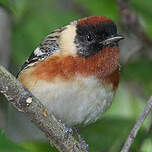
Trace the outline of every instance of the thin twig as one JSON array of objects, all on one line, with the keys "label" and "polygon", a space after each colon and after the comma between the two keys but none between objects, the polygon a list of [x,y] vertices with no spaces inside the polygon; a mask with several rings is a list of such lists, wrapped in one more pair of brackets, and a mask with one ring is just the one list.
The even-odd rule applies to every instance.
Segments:
[{"label": "thin twig", "polygon": [[20,111],[25,113],[39,129],[41,129],[52,144],[57,147],[58,150],[64,152],[86,152],[86,149],[79,144],[74,138],[64,125],[55,118],[53,114],[49,115],[47,112],[47,110],[42,104],[42,103],[29,92],[27,88],[26,88],[13,76],[7,71],[4,67],[0,66],[0,92],[5,95],[6,98]]},{"label": "thin twig", "polygon": [[152,96],[151,96],[146,105],[143,112],[142,113],[134,126],[129,135],[121,151],[122,152],[128,152],[130,148],[130,147],[134,140],[143,122],[147,116],[150,111],[152,107]]}]

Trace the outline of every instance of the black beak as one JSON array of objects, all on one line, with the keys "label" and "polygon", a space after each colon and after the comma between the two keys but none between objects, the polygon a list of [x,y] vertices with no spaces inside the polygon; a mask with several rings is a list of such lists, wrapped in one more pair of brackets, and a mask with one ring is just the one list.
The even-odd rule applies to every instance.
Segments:
[{"label": "black beak", "polygon": [[100,43],[103,45],[107,45],[110,44],[114,42],[116,42],[116,43],[125,38],[121,35],[115,34],[117,35],[114,35],[109,38],[108,38]]}]

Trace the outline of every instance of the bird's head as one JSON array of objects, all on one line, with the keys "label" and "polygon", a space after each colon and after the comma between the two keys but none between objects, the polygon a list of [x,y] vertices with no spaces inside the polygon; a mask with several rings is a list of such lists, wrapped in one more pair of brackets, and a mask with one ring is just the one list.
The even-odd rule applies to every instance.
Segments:
[{"label": "bird's head", "polygon": [[87,58],[96,54],[101,51],[104,51],[107,47],[111,48],[119,46],[118,45],[119,40],[123,39],[123,37],[122,36],[117,34],[117,28],[114,22],[108,18],[101,16],[91,16],[93,17],[84,18],[80,20],[72,22],[72,23],[67,26],[66,27],[62,32],[61,34],[59,43],[60,43],[61,50],[63,50],[63,54],[68,55],[75,56],[79,56],[85,58]]}]

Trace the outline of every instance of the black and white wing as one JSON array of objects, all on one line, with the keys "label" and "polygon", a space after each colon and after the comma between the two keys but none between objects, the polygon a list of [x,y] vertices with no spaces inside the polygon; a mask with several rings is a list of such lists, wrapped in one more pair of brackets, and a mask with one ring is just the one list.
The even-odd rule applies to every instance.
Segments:
[{"label": "black and white wing", "polygon": [[50,56],[55,53],[55,52],[59,50],[58,40],[60,36],[60,33],[65,29],[64,27],[59,29],[58,29],[54,31],[50,34],[44,38],[44,39],[40,44],[31,54],[24,64],[22,66],[19,73],[23,70],[31,66],[32,66],[39,61],[40,61]]}]

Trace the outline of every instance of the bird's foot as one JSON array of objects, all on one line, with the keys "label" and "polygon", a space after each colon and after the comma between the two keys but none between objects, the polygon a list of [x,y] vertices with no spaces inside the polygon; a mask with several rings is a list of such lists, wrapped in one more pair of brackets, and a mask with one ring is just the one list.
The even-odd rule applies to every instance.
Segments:
[{"label": "bird's foot", "polygon": [[73,129],[73,133],[77,138],[80,143],[83,150],[87,152],[89,152],[88,145],[86,142],[81,136],[78,129],[75,127]]}]

